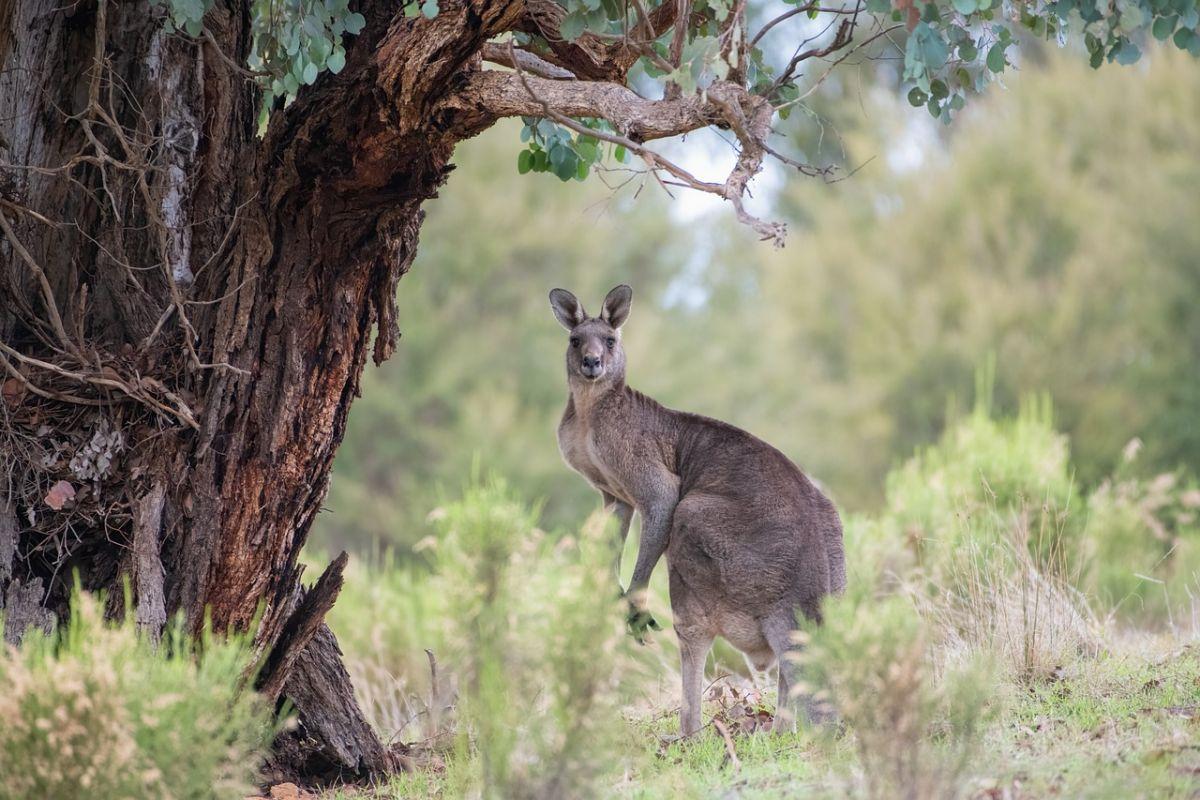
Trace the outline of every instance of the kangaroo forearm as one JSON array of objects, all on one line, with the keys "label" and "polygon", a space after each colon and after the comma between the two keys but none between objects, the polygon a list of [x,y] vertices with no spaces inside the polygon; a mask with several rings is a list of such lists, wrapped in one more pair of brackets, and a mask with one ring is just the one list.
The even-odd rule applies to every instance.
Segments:
[{"label": "kangaroo forearm", "polygon": [[658,511],[644,514],[638,555],[629,590],[631,592],[644,590],[648,584],[653,570],[666,550],[670,523],[670,512]]},{"label": "kangaroo forearm", "polygon": [[606,504],[606,508],[618,519],[618,531],[615,543],[615,550],[613,570],[619,585],[620,582],[621,565],[624,546],[628,536],[634,511],[632,507],[626,503],[614,499]]}]

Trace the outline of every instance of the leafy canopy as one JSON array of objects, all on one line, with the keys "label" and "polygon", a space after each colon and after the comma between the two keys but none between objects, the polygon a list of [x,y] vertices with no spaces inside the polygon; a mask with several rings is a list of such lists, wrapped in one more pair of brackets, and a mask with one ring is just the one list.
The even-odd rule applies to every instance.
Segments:
[{"label": "leafy canopy", "polygon": [[[1093,68],[1110,61],[1128,65],[1138,60],[1150,36],[1200,58],[1199,0],[1060,0],[1032,2],[1005,0],[827,0],[528,0],[527,21],[499,38],[489,59],[531,74],[625,84],[645,98],[705,98],[715,82],[727,83],[770,104],[773,116],[785,117],[811,95],[833,69],[851,57],[896,60],[900,65],[908,101],[948,124],[969,98],[1011,67],[1019,37],[1081,42]],[[263,89],[261,125],[281,101],[286,105],[324,72],[342,72],[354,37],[362,31],[367,20],[345,0],[256,0],[253,7],[253,48],[248,65]],[[627,163],[631,143],[601,117],[566,117],[547,107],[544,114],[526,115],[517,167],[519,172],[550,172],[564,180],[583,180],[606,155]],[[204,18],[213,0],[154,0],[165,12],[167,29],[196,37],[205,35]],[[397,7],[397,17],[433,19],[443,11],[438,0],[407,0]],[[702,187],[685,175],[683,183],[725,196],[742,193],[745,181]],[[633,144],[653,172],[663,169],[663,161],[641,151],[640,141]],[[765,142],[765,134],[737,132],[744,152],[753,141]],[[598,52],[622,68],[594,71],[578,67],[599,65]],[[722,116],[707,123],[736,129],[736,120]]]}]

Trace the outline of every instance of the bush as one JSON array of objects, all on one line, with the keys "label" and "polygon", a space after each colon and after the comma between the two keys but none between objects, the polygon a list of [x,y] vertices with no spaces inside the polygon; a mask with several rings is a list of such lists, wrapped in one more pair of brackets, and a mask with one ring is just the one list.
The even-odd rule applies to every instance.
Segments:
[{"label": "bush", "polygon": [[963,538],[977,536],[979,528],[992,529],[993,518],[1008,519],[1026,509],[1035,509],[1046,518],[1038,523],[1039,530],[1050,535],[1032,543],[1045,557],[1062,550],[1069,538],[1078,536],[1082,515],[1068,515],[1076,494],[1071,476],[1066,437],[1054,430],[1049,399],[1027,399],[1015,420],[994,419],[986,402],[978,402],[970,415],[950,426],[936,444],[922,450],[887,477],[887,501],[882,516],[917,544],[924,558],[936,558],[954,551]]},{"label": "bush", "polygon": [[819,693],[827,693],[855,738],[861,770],[858,781],[866,795],[872,798],[952,798],[962,795],[965,775],[981,740],[985,723],[990,716],[991,676],[985,662],[976,661],[935,675],[930,650],[933,640],[925,623],[904,597],[878,597],[866,607],[846,597],[826,604],[825,624],[806,635],[807,647],[801,657]]},{"label": "bush", "polygon": [[157,647],[138,633],[133,623],[105,624],[99,601],[80,592],[73,601],[70,620],[52,636],[28,634],[20,648],[9,647],[0,658],[0,798],[53,800],[82,797],[160,800],[240,797],[251,793],[263,753],[274,732],[269,708],[252,692],[243,690],[245,669],[251,662],[249,639],[235,637],[224,642],[208,636],[195,643],[186,638],[181,622],[172,626]]},{"label": "bush", "polygon": [[[1200,578],[1200,489],[1182,472],[1139,477],[1133,463],[1141,444],[1136,440],[1126,448],[1125,463],[1086,498],[1077,498],[1065,437],[1055,431],[1048,399],[1027,399],[1015,420],[994,419],[984,399],[969,416],[948,427],[938,443],[922,450],[888,476],[886,508],[872,524],[876,534],[912,553],[928,589],[977,600],[981,579],[995,593],[990,611],[1021,609],[1032,588],[1035,603],[1048,598],[1059,621],[1066,623],[1077,612],[1089,617],[1088,604],[1124,623],[1196,625],[1195,589]],[[989,397],[987,371],[979,379],[980,398]],[[985,614],[987,624],[998,620]]]},{"label": "bush", "polygon": [[458,763],[465,772],[463,781],[485,796],[507,798],[592,796],[596,782],[616,758],[620,728],[618,676],[622,674],[627,650],[616,588],[611,574],[612,538],[604,516],[596,515],[586,523],[578,537],[552,541],[536,528],[536,515],[510,495],[502,483],[494,482],[469,488],[462,500],[447,507],[436,522],[442,533],[437,544],[435,589],[446,602],[447,658],[459,674],[461,731]]}]

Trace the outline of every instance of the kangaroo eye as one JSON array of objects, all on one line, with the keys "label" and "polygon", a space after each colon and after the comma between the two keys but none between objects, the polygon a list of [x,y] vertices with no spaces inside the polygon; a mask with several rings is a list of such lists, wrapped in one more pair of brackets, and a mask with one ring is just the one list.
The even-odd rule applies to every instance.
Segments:
[{"label": "kangaroo eye", "polygon": [[608,337],[606,340],[607,347],[611,350],[615,345],[616,341],[614,337]]},{"label": "kangaroo eye", "polygon": [[580,339],[577,337],[570,337],[570,343],[571,347],[577,349],[580,345]]}]

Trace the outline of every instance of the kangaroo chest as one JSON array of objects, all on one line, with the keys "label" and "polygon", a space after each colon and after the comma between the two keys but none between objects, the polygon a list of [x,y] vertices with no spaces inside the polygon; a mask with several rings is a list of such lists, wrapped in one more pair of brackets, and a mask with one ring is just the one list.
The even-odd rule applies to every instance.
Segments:
[{"label": "kangaroo chest", "polygon": [[563,419],[558,431],[558,441],[561,454],[568,465],[586,479],[598,490],[609,494],[626,502],[631,502],[617,473],[603,456],[602,451],[597,442],[595,429],[577,416]]}]

